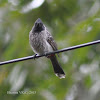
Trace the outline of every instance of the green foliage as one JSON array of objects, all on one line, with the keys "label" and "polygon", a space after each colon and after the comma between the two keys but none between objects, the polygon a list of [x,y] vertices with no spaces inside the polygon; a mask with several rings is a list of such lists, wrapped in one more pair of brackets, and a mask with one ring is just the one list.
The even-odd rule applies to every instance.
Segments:
[{"label": "green foliage", "polygon": [[[49,30],[53,35],[58,45],[58,49],[65,48],[69,46],[72,46],[88,42],[95,40],[100,39],[100,10],[95,3],[100,1],[98,0],[93,0],[89,1],[85,0],[59,0],[61,1],[55,0],[45,0],[42,5],[34,9],[32,9],[27,12],[20,13],[24,6],[27,10],[27,5],[33,1],[31,0],[15,0],[19,2],[14,5],[11,1],[13,0],[2,0],[0,3],[0,61],[2,61],[29,56],[34,54],[29,44],[29,33],[34,23],[37,18],[41,18]],[[100,52],[100,44],[78,49],[60,54],[59,62],[60,62],[66,74],[66,78],[61,80],[57,77],[54,74],[52,66],[48,59],[44,58],[34,59],[36,60],[31,60],[0,66],[0,99],[3,100],[40,100],[65,100],[63,99],[69,100],[67,96],[73,96],[74,100],[76,100],[75,98],[78,98],[77,100],[83,100],[81,98],[91,100],[97,100],[94,98],[99,98],[99,91],[92,92],[94,87],[96,91],[96,86],[99,87],[97,83],[99,83],[100,71],[99,67],[100,63],[99,64],[100,58],[99,56]],[[10,90],[17,91],[36,91],[36,94],[7,94],[7,91],[12,91]],[[91,96],[89,97],[85,94],[89,93]],[[94,11],[91,14],[91,9]],[[76,89],[74,93],[72,92]]]}]

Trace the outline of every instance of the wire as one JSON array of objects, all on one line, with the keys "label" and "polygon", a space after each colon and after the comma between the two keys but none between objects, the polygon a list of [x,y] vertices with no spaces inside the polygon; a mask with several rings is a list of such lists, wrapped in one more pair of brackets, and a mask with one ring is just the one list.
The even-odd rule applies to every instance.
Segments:
[{"label": "wire", "polygon": [[100,40],[95,40],[97,41],[94,41],[82,44],[74,46],[73,46],[59,50],[51,52],[45,53],[47,54],[40,55],[36,55],[36,54],[32,56],[29,56],[21,58],[10,60],[2,62],[0,62],[0,65],[3,65],[16,62],[22,61],[26,60],[33,59],[41,57],[46,56],[53,54],[59,53],[72,50],[84,47],[96,44],[100,43]]}]

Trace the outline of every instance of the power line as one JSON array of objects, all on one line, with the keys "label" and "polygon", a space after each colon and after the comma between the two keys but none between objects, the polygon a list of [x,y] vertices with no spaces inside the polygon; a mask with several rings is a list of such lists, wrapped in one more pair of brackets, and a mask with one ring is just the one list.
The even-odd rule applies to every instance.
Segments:
[{"label": "power line", "polygon": [[74,46],[73,46],[59,50],[51,52],[41,55],[37,55],[29,56],[21,58],[10,60],[2,62],[0,62],[0,65],[3,65],[16,62],[22,61],[26,60],[33,59],[45,56],[52,54],[60,53],[63,52],[72,50],[84,47],[96,44],[100,43],[100,40],[95,40],[97,41],[94,41],[82,44]]}]

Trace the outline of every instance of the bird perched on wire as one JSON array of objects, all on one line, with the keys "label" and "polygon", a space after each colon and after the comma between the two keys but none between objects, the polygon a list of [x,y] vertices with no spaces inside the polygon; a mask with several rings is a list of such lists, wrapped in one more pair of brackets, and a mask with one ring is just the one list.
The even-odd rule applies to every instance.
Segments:
[{"label": "bird perched on wire", "polygon": [[[33,27],[32,28],[32,29],[29,34],[29,41],[32,49],[35,53],[39,55],[46,54],[48,52],[56,51],[57,50],[57,46],[55,41],[54,40],[52,36],[47,30],[45,26],[39,17],[35,22]],[[65,74],[63,70],[58,62],[55,54],[52,54],[46,57],[49,58],[51,60],[53,67],[54,71],[57,77],[58,76],[61,80],[61,78],[65,78]]]}]

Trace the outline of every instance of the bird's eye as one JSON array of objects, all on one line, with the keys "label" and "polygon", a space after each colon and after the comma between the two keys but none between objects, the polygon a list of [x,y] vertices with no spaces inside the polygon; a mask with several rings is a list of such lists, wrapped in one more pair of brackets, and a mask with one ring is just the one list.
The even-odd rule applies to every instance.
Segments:
[{"label": "bird's eye", "polygon": [[35,23],[35,26],[37,26],[37,23]]}]

